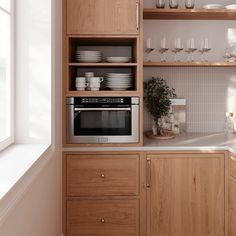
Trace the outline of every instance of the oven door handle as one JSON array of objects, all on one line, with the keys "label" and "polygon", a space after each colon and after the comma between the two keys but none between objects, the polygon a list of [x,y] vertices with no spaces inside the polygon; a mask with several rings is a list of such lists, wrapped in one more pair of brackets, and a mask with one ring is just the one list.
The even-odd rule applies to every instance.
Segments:
[{"label": "oven door handle", "polygon": [[74,108],[74,111],[131,111],[131,108]]}]

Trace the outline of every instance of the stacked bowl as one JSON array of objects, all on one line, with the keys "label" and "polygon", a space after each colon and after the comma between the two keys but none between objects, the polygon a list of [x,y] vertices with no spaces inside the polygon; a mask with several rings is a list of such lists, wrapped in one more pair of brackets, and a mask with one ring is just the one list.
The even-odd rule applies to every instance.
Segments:
[{"label": "stacked bowl", "polygon": [[133,85],[133,75],[130,73],[107,73],[106,76],[106,87],[110,89],[115,91],[119,91],[126,90],[132,87]]},{"label": "stacked bowl", "polygon": [[76,56],[75,54],[76,61],[83,63],[94,63],[101,62],[102,60],[102,52],[100,51],[87,51],[89,50],[85,51],[86,50],[82,51],[81,51],[77,49],[76,52]]}]

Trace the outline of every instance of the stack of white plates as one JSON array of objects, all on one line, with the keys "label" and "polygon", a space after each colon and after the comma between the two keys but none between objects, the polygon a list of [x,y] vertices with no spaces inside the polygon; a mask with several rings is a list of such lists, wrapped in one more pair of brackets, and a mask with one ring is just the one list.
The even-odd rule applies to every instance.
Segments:
[{"label": "stack of white plates", "polygon": [[102,60],[102,52],[100,51],[81,51],[77,50],[76,53],[76,61],[84,63],[94,63],[101,62]]},{"label": "stack of white plates", "polygon": [[131,57],[106,57],[106,61],[110,63],[126,63],[131,62]]},{"label": "stack of white plates", "polygon": [[235,10],[236,8],[236,4],[233,4],[225,6],[225,8],[231,10]]},{"label": "stack of white plates", "polygon": [[132,87],[133,85],[133,75],[129,73],[107,73],[106,76],[106,87],[110,88],[112,90],[118,91],[125,90]]},{"label": "stack of white plates", "polygon": [[202,7],[205,9],[214,10],[218,9],[222,9],[225,7],[223,5],[219,4],[207,4]]}]

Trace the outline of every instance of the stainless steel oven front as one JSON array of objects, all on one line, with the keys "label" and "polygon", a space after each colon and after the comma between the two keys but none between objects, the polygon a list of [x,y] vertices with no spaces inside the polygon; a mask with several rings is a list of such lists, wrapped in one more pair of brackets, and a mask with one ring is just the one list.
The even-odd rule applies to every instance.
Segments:
[{"label": "stainless steel oven front", "polygon": [[135,143],[139,142],[139,97],[68,97],[66,103],[67,101],[67,139],[68,143]]}]

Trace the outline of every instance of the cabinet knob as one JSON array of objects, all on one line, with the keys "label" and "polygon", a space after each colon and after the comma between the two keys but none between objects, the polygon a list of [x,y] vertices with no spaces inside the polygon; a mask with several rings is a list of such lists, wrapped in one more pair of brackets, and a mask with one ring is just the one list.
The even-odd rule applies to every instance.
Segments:
[{"label": "cabinet knob", "polygon": [[105,219],[103,218],[101,218],[101,223],[105,223]]},{"label": "cabinet knob", "polygon": [[101,174],[101,178],[105,178],[105,174]]}]

